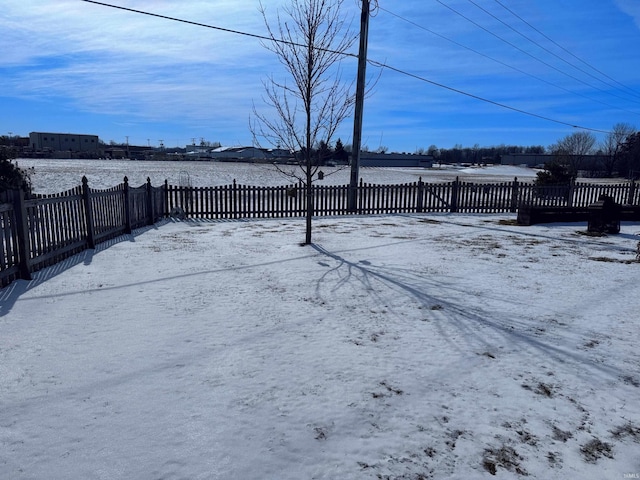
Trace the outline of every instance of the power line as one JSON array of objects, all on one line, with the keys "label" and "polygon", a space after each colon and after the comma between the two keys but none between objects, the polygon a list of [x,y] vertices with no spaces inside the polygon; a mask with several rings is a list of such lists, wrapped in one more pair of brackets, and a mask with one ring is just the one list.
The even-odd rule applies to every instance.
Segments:
[{"label": "power line", "polygon": [[[482,11],[496,20],[517,34],[538,47],[542,50],[557,58],[562,62],[597,81],[602,83],[609,87],[618,88],[587,71],[573,64],[555,53],[518,30],[501,19],[483,7],[473,0],[468,0],[468,2],[472,4]],[[622,99],[623,98],[600,89],[597,89],[604,93],[608,93]]]},{"label": "power line", "polygon": [[602,105],[636,115],[640,116],[639,113],[598,100],[581,93],[573,91],[530,73],[472,48],[458,42],[413,21],[401,16],[380,6],[380,10],[416,27],[426,31],[457,46],[472,52],[478,55],[536,80],[563,91],[586,99],[590,101],[598,103]]},{"label": "power line", "polygon": [[384,68],[438,87],[478,100],[516,112],[540,119],[575,128],[600,133],[610,133],[609,131],[591,128],[575,124],[557,120],[552,118],[537,114],[513,107],[472,94],[425,78],[420,76],[388,65],[374,60],[369,60],[369,63],[380,68]]},{"label": "power line", "polygon": [[631,92],[635,96],[640,97],[638,93],[629,87],[621,83],[608,75],[589,63],[579,57],[555,41],[516,13],[498,0],[493,0],[499,5],[521,21],[550,42],[583,64],[627,90]]},{"label": "power line", "polygon": [[[163,19],[187,24],[221,31],[266,41],[290,45],[298,47],[306,48],[308,46],[285,40],[263,35],[249,33],[237,30],[225,28],[188,20],[178,18],[149,12],[131,8],[110,4],[94,0],[80,0],[85,2],[121,10],[144,15]],[[330,53],[334,53],[350,57],[357,58],[357,54],[353,54],[325,49],[320,48],[319,50]]]},{"label": "power line", "polygon": [[[384,63],[369,59],[367,62],[374,66],[392,71],[450,91],[512,111],[547,121],[575,128],[602,133],[611,133],[606,131],[573,124],[537,114],[513,107],[491,100],[433,81],[412,73],[391,66]],[[120,6],[110,4],[93,0],[80,0],[85,2],[144,15],[206,28],[213,29],[243,36],[306,48],[307,46],[284,40],[276,39],[272,37],[235,30],[187,20]],[[358,58],[359,55],[323,49],[321,50],[333,53],[337,53],[346,57]]]},{"label": "power line", "polygon": [[452,7],[439,0],[434,0],[438,3],[462,18],[513,48],[555,71],[589,87],[619,98],[625,100],[625,99],[614,94],[603,90],[579,78],[564,71],[541,59],[494,33]]}]

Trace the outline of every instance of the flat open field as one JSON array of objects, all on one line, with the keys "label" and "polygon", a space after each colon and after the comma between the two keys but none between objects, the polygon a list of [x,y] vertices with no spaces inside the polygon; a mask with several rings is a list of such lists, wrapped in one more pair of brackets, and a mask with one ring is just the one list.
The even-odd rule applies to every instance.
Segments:
[{"label": "flat open field", "polygon": [[[157,186],[167,180],[174,185],[189,183],[197,187],[228,185],[235,179],[239,184],[259,186],[276,186],[288,184],[291,180],[270,165],[218,162],[158,162],[114,160],[19,159],[18,164],[24,168],[34,168],[32,179],[35,193],[56,193],[80,185],[83,174],[87,176],[90,185],[94,188],[107,188],[121,183],[126,174],[131,184],[137,186],[145,182],[148,176],[152,180],[152,184]],[[511,181],[516,177],[523,181],[535,178],[536,170],[522,167],[498,166],[469,168],[447,167],[429,169],[419,168],[361,168],[360,177],[364,182],[380,184],[398,184],[418,181],[420,177],[426,182],[449,182],[458,177],[463,180],[477,182],[496,182]],[[350,168],[321,167],[326,177],[320,184],[337,185],[347,185],[350,180]],[[288,171],[301,171],[296,167],[286,167]]]}]

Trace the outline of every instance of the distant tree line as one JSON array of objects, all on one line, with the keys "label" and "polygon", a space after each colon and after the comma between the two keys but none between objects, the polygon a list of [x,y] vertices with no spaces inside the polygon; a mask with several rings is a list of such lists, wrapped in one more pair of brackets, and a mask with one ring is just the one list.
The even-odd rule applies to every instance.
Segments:
[{"label": "distant tree line", "polygon": [[21,137],[17,135],[0,135],[0,146],[15,148],[20,148],[25,147],[29,145],[29,137]]},{"label": "distant tree line", "polygon": [[[599,144],[593,133],[586,131],[575,132],[564,137],[549,147],[549,153],[554,156],[549,162],[545,163],[544,170],[538,173],[537,184],[542,185],[562,185],[575,180],[581,170],[589,170],[600,176],[609,177],[616,176],[635,178],[640,177],[640,134],[634,126],[624,123],[617,123]],[[597,156],[597,162],[589,164],[587,162],[591,156]]]},{"label": "distant tree line", "polygon": [[[348,164],[351,149],[350,145],[345,146],[339,138],[334,147],[324,141],[320,141],[318,145],[311,149],[310,156],[312,165],[316,165],[318,166],[332,163],[343,165]],[[307,158],[306,153],[306,149],[303,147],[300,151],[296,152],[296,157],[298,161],[302,161]]]},{"label": "distant tree line", "polygon": [[[548,153],[544,146],[523,146],[503,145],[487,147],[476,145],[472,147],[464,147],[457,145],[449,149],[441,148],[431,145],[428,149],[418,148],[411,154],[420,155],[431,155],[436,163],[451,164],[469,163],[474,164],[500,164],[502,155],[509,154],[543,154]],[[343,144],[339,138],[334,147],[322,141],[312,150],[312,156],[316,164],[322,165],[330,161],[340,164],[348,163],[352,148],[350,144]],[[374,150],[365,145],[360,150],[365,153],[390,154],[388,147],[381,146]],[[298,154],[300,158],[304,158],[304,150]],[[408,154],[408,152],[390,152]]]},{"label": "distant tree line", "polygon": [[416,150],[415,154],[424,154],[431,155],[434,159],[436,163],[451,164],[467,163],[474,164],[500,164],[502,155],[513,154],[543,154],[547,152],[544,146],[528,146],[502,145],[486,147],[481,147],[478,143],[471,147],[464,147],[458,144],[449,149],[443,148],[439,148],[434,145],[429,146],[428,149],[420,148]]}]

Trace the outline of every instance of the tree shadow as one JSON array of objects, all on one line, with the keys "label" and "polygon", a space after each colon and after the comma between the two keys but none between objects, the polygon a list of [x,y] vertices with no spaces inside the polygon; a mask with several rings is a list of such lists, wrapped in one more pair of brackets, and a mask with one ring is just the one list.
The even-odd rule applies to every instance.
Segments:
[{"label": "tree shadow", "polygon": [[[509,345],[519,349],[529,351],[533,356],[555,361],[559,364],[576,366],[586,373],[596,370],[607,376],[620,378],[630,373],[617,367],[598,362],[577,351],[552,344],[537,336],[531,323],[520,320],[512,315],[498,311],[488,311],[478,307],[472,307],[464,300],[471,294],[454,280],[446,281],[440,274],[437,279],[418,274],[410,269],[375,265],[367,261],[352,261],[344,257],[345,252],[337,253],[329,251],[316,243],[313,247],[317,252],[334,261],[334,266],[317,280],[316,291],[319,295],[322,288],[329,280],[332,273],[339,277],[328,287],[331,292],[357,282],[360,288],[375,295],[377,289],[371,284],[375,281],[417,302],[423,310],[437,310],[437,320],[432,322],[442,339],[454,350],[465,352],[476,350],[493,350],[498,345]],[[484,295],[483,300],[490,300],[516,306],[513,310],[525,312],[532,307],[523,303],[514,305],[515,302],[495,293],[490,296]]]}]

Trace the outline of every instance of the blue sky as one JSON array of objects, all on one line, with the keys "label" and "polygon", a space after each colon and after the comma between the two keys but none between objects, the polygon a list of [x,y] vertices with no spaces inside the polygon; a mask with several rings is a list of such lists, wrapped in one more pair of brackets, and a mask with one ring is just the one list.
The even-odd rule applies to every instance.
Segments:
[{"label": "blue sky", "polygon": [[[576,130],[571,125],[606,131],[619,121],[640,127],[640,1],[632,0],[380,0],[370,24],[369,58],[428,81],[386,69],[367,68],[371,78],[378,78],[364,106],[363,144],[374,150],[384,145],[391,150],[413,152],[418,148],[510,144],[547,146]],[[144,145],[183,145],[202,138],[228,145],[252,144],[249,123],[253,105],[265,113],[262,82],[270,75],[280,76],[283,72],[275,56],[255,39],[95,5],[78,0],[4,0],[0,15],[0,134],[27,135],[31,131],[98,134],[102,140]],[[258,0],[104,0],[112,4],[251,33],[265,34]],[[344,0],[345,17],[353,19],[353,29],[359,28],[359,0]],[[353,126],[351,117],[338,132],[344,143],[351,143]],[[356,59],[344,60],[343,78],[355,77]],[[262,0],[270,16],[288,2]],[[528,113],[521,113],[459,93],[463,92]]]}]

